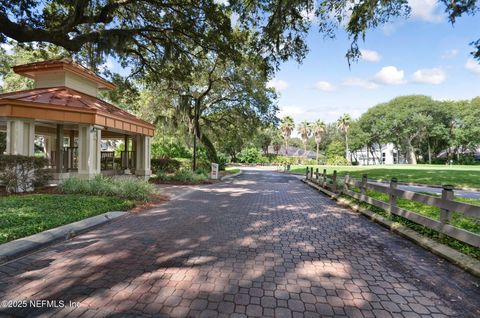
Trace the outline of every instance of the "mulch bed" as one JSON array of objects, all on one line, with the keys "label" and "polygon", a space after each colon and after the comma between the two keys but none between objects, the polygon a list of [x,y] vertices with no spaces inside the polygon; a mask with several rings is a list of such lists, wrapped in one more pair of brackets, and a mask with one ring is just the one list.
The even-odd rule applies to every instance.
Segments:
[{"label": "mulch bed", "polygon": [[159,184],[178,185],[194,185],[211,184],[219,182],[219,180],[207,180],[200,182],[190,182],[186,181],[168,180],[153,180],[155,181],[149,181],[154,184]]}]

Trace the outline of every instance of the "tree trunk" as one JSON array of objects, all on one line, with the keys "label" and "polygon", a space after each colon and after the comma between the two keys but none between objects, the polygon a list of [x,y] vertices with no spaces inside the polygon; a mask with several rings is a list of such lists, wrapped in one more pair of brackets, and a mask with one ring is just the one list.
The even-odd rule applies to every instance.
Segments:
[{"label": "tree trunk", "polygon": [[288,156],[288,139],[285,139],[285,155]]},{"label": "tree trunk", "polygon": [[204,134],[202,134],[200,138],[200,140],[205,148],[207,157],[209,161],[216,163],[218,163],[218,158],[216,150],[213,144],[208,137]]},{"label": "tree trunk", "polygon": [[349,154],[348,139],[348,135],[346,132],[345,136],[346,144],[346,160],[349,162],[351,162],[351,157],[349,161]]},{"label": "tree trunk", "polygon": [[417,164],[417,160],[415,154],[413,146],[412,147],[410,140],[408,143],[408,149],[409,163],[412,164]]},{"label": "tree trunk", "polygon": [[319,162],[319,143],[317,143],[316,146],[316,161],[318,165]]},{"label": "tree trunk", "polygon": [[307,156],[307,141],[304,141],[304,157],[306,160]]},{"label": "tree trunk", "polygon": [[432,157],[431,150],[430,141],[427,142],[428,148],[428,156],[429,164],[432,164]]}]

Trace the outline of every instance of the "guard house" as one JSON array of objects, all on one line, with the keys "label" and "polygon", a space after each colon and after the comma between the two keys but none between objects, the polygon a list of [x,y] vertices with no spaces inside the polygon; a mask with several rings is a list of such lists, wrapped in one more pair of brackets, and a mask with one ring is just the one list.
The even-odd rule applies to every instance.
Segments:
[{"label": "guard house", "polygon": [[[106,102],[99,98],[99,91],[116,89],[113,84],[69,59],[60,59],[15,66],[13,69],[15,73],[34,79],[34,89],[0,94],[0,131],[7,131],[6,153],[29,156],[34,156],[35,139],[42,141],[45,156],[49,159],[58,179],[74,175],[84,178],[90,178],[99,174],[133,174],[147,178],[151,173],[150,163],[151,153],[150,139],[154,134],[154,126],[115,106]],[[124,149],[116,156],[114,151],[102,151],[100,146],[106,144],[108,140],[124,140]]]}]

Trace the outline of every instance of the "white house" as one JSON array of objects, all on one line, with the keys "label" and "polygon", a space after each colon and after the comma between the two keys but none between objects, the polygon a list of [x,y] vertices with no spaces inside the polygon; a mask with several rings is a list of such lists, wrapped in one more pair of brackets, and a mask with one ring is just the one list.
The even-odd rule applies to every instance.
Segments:
[{"label": "white house", "polygon": [[351,152],[352,162],[357,162],[361,165],[367,165],[390,164],[396,164],[398,163],[403,164],[408,163],[406,159],[402,154],[398,154],[398,150],[396,148],[393,143],[389,143],[378,146],[378,145],[372,147],[367,150],[367,147]]}]

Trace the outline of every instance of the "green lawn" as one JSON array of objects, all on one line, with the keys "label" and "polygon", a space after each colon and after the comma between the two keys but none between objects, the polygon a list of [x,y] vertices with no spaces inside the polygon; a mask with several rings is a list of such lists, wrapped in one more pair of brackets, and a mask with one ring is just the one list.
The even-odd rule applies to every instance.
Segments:
[{"label": "green lawn", "polygon": [[225,170],[228,174],[235,174],[240,172],[241,170],[239,168],[235,167],[226,167]]},{"label": "green lawn", "polygon": [[[480,188],[480,165],[476,166],[465,166],[425,165],[379,165],[377,166],[312,166],[315,168],[319,168],[319,172],[323,172],[323,169],[327,169],[328,174],[333,173],[333,170],[337,170],[338,175],[342,176],[348,173],[353,177],[357,178],[361,178],[363,174],[367,174],[369,179],[381,181],[389,181],[392,177],[396,177],[399,182],[407,182],[423,184],[436,185],[451,184],[457,187],[465,187]],[[294,165],[290,168],[292,173],[301,174],[305,174],[305,170],[306,166],[302,165]]]},{"label": "green lawn", "polygon": [[7,196],[0,197],[0,244],[56,227],[110,211],[123,211],[132,208],[134,205],[133,201],[119,199],[114,197],[89,196],[83,195],[31,194],[33,195]]}]

